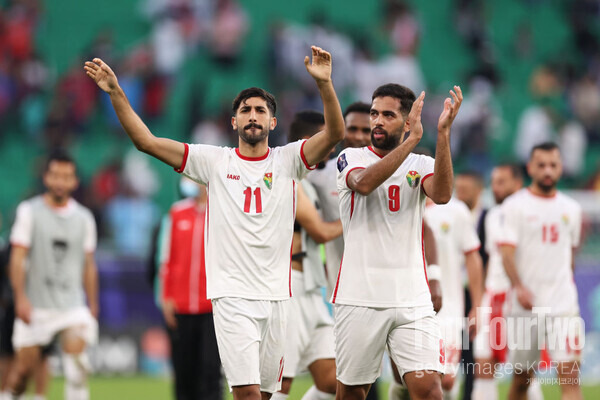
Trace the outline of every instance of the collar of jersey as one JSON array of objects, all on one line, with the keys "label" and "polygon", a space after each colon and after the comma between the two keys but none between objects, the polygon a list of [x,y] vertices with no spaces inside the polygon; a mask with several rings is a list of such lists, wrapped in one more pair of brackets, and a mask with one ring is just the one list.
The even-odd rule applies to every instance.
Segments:
[{"label": "collar of jersey", "polygon": [[380,158],[383,158],[383,156],[377,153],[376,152],[372,147],[373,146],[368,146],[368,149]]},{"label": "collar of jersey", "polygon": [[236,147],[235,151],[238,157],[246,161],[260,161],[265,160],[268,156],[270,152],[270,148],[269,147],[267,151],[263,156],[255,157],[247,157],[241,154],[238,147],[237,149]]}]

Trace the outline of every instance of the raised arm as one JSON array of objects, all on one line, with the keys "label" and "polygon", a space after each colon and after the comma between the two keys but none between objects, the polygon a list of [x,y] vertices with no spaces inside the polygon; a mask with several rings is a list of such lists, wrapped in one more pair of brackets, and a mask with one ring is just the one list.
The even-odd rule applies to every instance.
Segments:
[{"label": "raised arm", "polygon": [[25,265],[29,250],[27,247],[18,246],[13,244],[10,256],[10,279],[15,301],[15,310],[17,317],[24,321],[27,325],[30,321],[31,313],[31,305],[25,291],[26,272]]},{"label": "raised arm", "polygon": [[126,132],[137,149],[158,159],[175,168],[180,168],[183,162],[185,150],[184,144],[170,139],[155,137],[141,119],[135,112],[131,106],[124,92],[119,85],[116,75],[108,65],[98,58],[94,58],[94,60],[86,62],[84,68],[88,76],[93,79],[102,90],[109,94],[113,107],[123,128]]},{"label": "raised arm", "polygon": [[98,318],[99,311],[98,290],[98,276],[97,267],[93,251],[85,254],[85,263],[83,279],[83,284],[91,314],[96,318]]},{"label": "raised arm", "polygon": [[342,111],[331,80],[332,63],[331,54],[318,47],[312,46],[312,63],[309,63],[309,57],[307,56],[304,61],[306,67],[311,76],[315,79],[323,102],[324,107],[325,129],[308,139],[304,146],[304,155],[309,165],[315,165],[325,158],[336,144],[344,138],[344,121]]},{"label": "raised arm", "polygon": [[340,220],[329,222],[323,221],[316,209],[304,191],[301,184],[298,188],[298,201],[296,213],[296,220],[313,240],[318,243],[324,243],[334,239],[342,235],[342,225]]},{"label": "raised arm", "polygon": [[420,141],[423,134],[423,128],[421,122],[421,112],[423,107],[425,92],[422,92],[415,101],[408,116],[408,121],[410,128],[410,134],[406,140],[379,161],[371,165],[365,169],[356,169],[350,172],[347,177],[348,187],[352,190],[364,196],[367,196],[391,176],[400,166]]},{"label": "raised arm", "polygon": [[463,98],[462,92],[459,86],[454,86],[454,91],[450,90],[451,98],[445,98],[444,107],[438,122],[438,134],[436,146],[434,173],[433,177],[423,182],[423,188],[428,196],[437,204],[445,204],[450,200],[453,189],[453,168],[450,147],[450,128],[460,108]]}]

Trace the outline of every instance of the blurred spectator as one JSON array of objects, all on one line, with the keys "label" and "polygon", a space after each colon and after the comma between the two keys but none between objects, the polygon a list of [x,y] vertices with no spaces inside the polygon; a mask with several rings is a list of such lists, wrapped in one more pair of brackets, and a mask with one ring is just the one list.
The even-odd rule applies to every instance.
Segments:
[{"label": "blurred spectator", "polygon": [[211,34],[210,49],[217,64],[224,66],[231,66],[238,62],[240,54],[242,42],[248,29],[248,18],[245,12],[235,0],[217,0],[216,5],[216,9]]},{"label": "blurred spectator", "polygon": [[567,115],[566,107],[561,96],[563,92],[563,87],[557,75],[550,68],[542,67],[533,73],[531,85],[531,90],[537,102],[523,111],[518,124],[515,151],[521,163],[526,164],[532,147],[546,141],[557,141],[561,150],[564,173],[565,177],[573,177],[581,172],[584,164],[587,139],[583,126],[578,122]]},{"label": "blurred spectator", "polygon": [[149,197],[157,190],[159,185],[155,174],[149,164],[148,158],[139,152],[132,150],[126,154],[123,163],[123,168],[121,178],[120,192],[109,201],[105,209],[104,218],[114,246],[119,253],[131,256],[143,256],[149,253],[151,242],[151,233],[154,226],[159,222],[159,211],[157,206]]},{"label": "blurred spectator", "polygon": [[595,144],[600,143],[600,88],[591,75],[586,75],[574,84],[569,93],[569,100],[574,114],[583,125],[591,142]]},{"label": "blurred spectator", "polygon": [[108,204],[105,211],[105,217],[112,239],[113,247],[119,254],[129,256],[141,257],[148,253],[150,249],[150,245],[152,228],[157,224],[159,217],[158,207],[149,199],[141,196],[133,191],[131,187],[124,185],[121,193],[114,197]]},{"label": "blurred spectator", "polygon": [[475,76],[469,83],[468,91],[454,124],[451,138],[453,155],[467,158],[467,168],[484,172],[490,169],[492,164],[489,142],[498,133],[502,123],[502,114],[500,106],[495,96],[493,84],[483,76]]}]

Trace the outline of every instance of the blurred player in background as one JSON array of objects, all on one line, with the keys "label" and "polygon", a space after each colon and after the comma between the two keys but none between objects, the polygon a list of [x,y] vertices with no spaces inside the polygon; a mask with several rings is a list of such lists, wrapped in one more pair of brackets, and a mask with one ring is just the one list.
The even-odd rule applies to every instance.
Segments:
[{"label": "blurred player in background", "polygon": [[200,185],[186,177],[182,177],[179,186],[181,195],[185,198],[172,206],[167,217],[162,221],[158,248],[161,267],[160,276],[162,291],[162,311],[170,333],[172,357],[175,376],[175,391],[177,400],[222,400],[221,367],[214,327],[211,302],[206,297],[206,277],[204,257],[204,233],[207,198],[205,186]]},{"label": "blurred player in background", "polygon": [[[443,296],[443,307],[437,315],[439,319],[444,339],[445,351],[445,371],[442,380],[442,387],[445,393],[445,398],[456,399],[458,395],[459,387],[455,382],[463,346],[463,329],[468,329],[470,338],[475,337],[475,311],[480,304],[483,293],[483,274],[482,261],[478,251],[481,244],[474,228],[471,223],[471,216],[465,204],[459,200],[453,199],[445,205],[437,205],[427,198],[427,205],[425,211],[425,220],[433,230],[435,235],[439,262],[441,269],[441,289]],[[464,326],[464,313],[463,264],[466,268],[472,307],[470,315],[468,328]]]},{"label": "blurred player in background", "polygon": [[42,347],[51,343],[59,335],[64,357],[65,400],[88,400],[87,378],[90,368],[85,349],[97,341],[98,291],[97,270],[94,256],[97,235],[95,222],[91,212],[73,199],[71,195],[78,185],[76,166],[69,156],[61,152],[56,152],[49,157],[43,177],[46,192],[19,204],[10,239],[12,247],[10,262],[12,287],[15,300],[16,318],[13,335],[13,345],[16,351],[15,364],[9,379],[9,391],[18,396],[24,392],[27,382],[40,362]]},{"label": "blurred player in background", "polygon": [[[580,205],[573,200],[557,190],[556,186],[562,174],[561,154],[557,145],[553,143],[543,143],[532,148],[527,170],[532,182],[528,188],[519,190],[505,200],[502,206],[502,228],[499,242],[504,267],[513,289],[510,301],[511,308],[508,327],[509,342],[517,347],[510,349],[510,360],[515,371],[509,394],[511,400],[527,399],[527,389],[534,375],[533,371],[540,359],[540,349],[545,345],[552,361],[558,363],[557,372],[563,399],[582,399],[579,383],[579,364],[584,332],[579,314],[578,295],[573,276],[575,250],[580,241],[582,214]],[[517,319],[534,321],[530,329],[518,329]]]},{"label": "blurred player in background", "polygon": [[[436,159],[410,153],[422,138],[421,114],[425,93],[416,98],[411,89],[395,84],[386,84],[374,91],[370,115],[372,146],[342,151],[337,160],[341,220],[344,226],[344,254],[332,300],[335,305],[336,356],[338,385],[337,396],[341,399],[364,399],[371,385],[380,374],[382,356],[386,346],[412,399],[442,398],[441,377],[443,358],[443,343],[434,313],[426,275],[422,240],[422,220],[426,195],[438,203],[447,203],[452,195],[453,177],[449,143],[450,128],[462,101],[461,89],[455,86],[450,98],[446,99],[438,124]],[[409,131],[408,139],[402,140]]]},{"label": "blurred player in background", "polygon": [[232,105],[232,126],[239,134],[239,148],[235,149],[198,144],[190,145],[154,136],[133,110],[110,67],[99,59],[85,63],[86,73],[109,95],[120,122],[136,147],[173,167],[179,172],[208,187],[208,194],[205,245],[207,273],[207,296],[212,299],[215,327],[220,356],[234,399],[269,399],[273,393],[281,389],[288,301],[292,294],[289,247],[291,251],[296,202],[297,183],[319,162],[328,155],[344,133],[343,117],[331,80],[331,55],[319,48],[312,46],[312,64],[307,56],[304,65],[317,84],[324,106],[326,128],[309,139],[274,148],[268,146],[269,133],[277,124],[275,98],[260,88],[246,89],[239,93]]},{"label": "blurred player in background", "polygon": [[[506,302],[510,289],[510,282],[504,270],[502,259],[498,246],[501,235],[501,206],[506,198],[522,188],[523,184],[523,175],[519,166],[510,164],[500,164],[493,169],[491,175],[491,188],[496,204],[486,215],[485,227],[486,249],[489,256],[486,270],[485,291],[481,306],[483,311],[479,313],[478,320],[479,326],[473,349],[476,367],[475,372],[476,377],[472,394],[473,400],[496,400],[498,396],[497,383],[494,376],[497,363],[502,363],[506,361],[507,350],[506,345],[506,333],[501,324],[490,326],[490,321],[496,318],[503,319],[506,311]],[[530,400],[543,398],[539,383],[529,385],[528,396]]]},{"label": "blurred player in background", "polygon": [[[486,243],[485,232],[485,225],[487,210],[483,205],[481,199],[484,186],[484,181],[483,177],[479,172],[471,170],[457,174],[455,182],[455,188],[456,198],[466,204],[471,213],[472,223],[476,230],[481,243]],[[463,400],[470,400],[475,376],[474,373],[474,358],[472,349],[473,345],[470,335],[468,345],[464,346],[461,353],[461,358],[462,370],[464,374],[464,381]],[[471,301],[471,296],[466,282],[464,282],[465,286],[464,291],[465,306],[464,315],[467,318],[471,313],[472,308]],[[483,263],[484,271],[487,264],[488,256],[485,246],[481,246],[479,252]]]},{"label": "blurred player in background", "polygon": [[[339,198],[336,180],[336,160],[335,158],[319,164],[317,168],[307,176],[307,180],[313,185],[317,193],[322,210],[324,220],[330,222],[339,220],[340,216],[339,209]],[[356,102],[349,105],[344,111],[345,135],[342,144],[343,148],[355,148],[368,146],[371,142],[371,131],[369,119],[370,105],[362,102]],[[344,247],[343,237],[341,236],[325,244],[327,279],[327,297],[331,297],[335,285]]]},{"label": "blurred player in background", "polygon": [[[307,369],[311,374],[314,384],[303,396],[302,400],[328,400],[334,398],[336,389],[335,364],[335,350],[333,330],[333,322],[323,298],[321,289],[327,286],[325,270],[322,260],[319,243],[325,243],[341,235],[342,229],[341,221],[324,222],[319,213],[319,202],[314,188],[307,179],[303,179],[298,186],[298,199],[292,251],[292,288],[293,296],[290,302],[290,312],[288,320],[285,348],[285,364],[283,370],[282,391],[273,395],[272,400],[287,400],[293,378]],[[309,138],[323,129],[324,121],[323,114],[313,111],[296,113],[289,130],[289,143]]]}]

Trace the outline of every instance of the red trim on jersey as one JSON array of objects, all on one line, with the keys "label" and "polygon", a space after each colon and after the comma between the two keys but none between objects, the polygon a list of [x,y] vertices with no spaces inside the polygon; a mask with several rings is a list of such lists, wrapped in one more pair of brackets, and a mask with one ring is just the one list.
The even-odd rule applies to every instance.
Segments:
[{"label": "red trim on jersey", "polygon": [[[292,237],[290,248],[290,256],[289,277],[289,292],[291,298],[292,296],[292,266],[293,244],[293,234]],[[293,180],[293,212],[293,216],[292,220],[295,221],[296,207],[296,200],[295,185],[295,181]]]},{"label": "red trim on jersey", "polygon": [[434,173],[430,173],[426,175],[421,179],[421,184],[427,179],[434,175]]},{"label": "red trim on jersey", "polygon": [[351,198],[351,202],[350,219],[351,219],[353,214],[355,198],[355,193],[356,192],[352,191]]},{"label": "red trim on jersey", "polygon": [[527,191],[532,195],[539,198],[546,199],[548,200],[553,199],[557,196],[558,190],[555,190],[553,194],[549,195],[547,195],[537,194],[532,191],[530,187],[526,187]]},{"label": "red trim on jersey", "polygon": [[516,249],[517,245],[515,243],[509,242],[497,242],[496,244],[498,247],[502,246],[506,246],[515,247]]},{"label": "red trim on jersey", "polygon": [[305,166],[308,170],[313,170],[318,166],[316,165],[312,167],[309,165],[305,157],[305,155],[303,149],[306,142],[307,141],[304,141],[301,146],[300,152],[301,158]]},{"label": "red trim on jersey", "polygon": [[209,191],[210,183],[208,183],[207,186],[207,194],[206,213],[206,218],[205,216],[206,222],[205,230],[206,238],[206,243],[208,246],[209,232],[209,197],[210,189]]},{"label": "red trim on jersey", "polygon": [[362,169],[366,169],[363,167],[357,167],[353,168],[346,173],[346,183],[347,187],[349,187],[348,184],[348,177],[350,173],[351,172],[355,170]]},{"label": "red trim on jersey", "polygon": [[257,157],[249,157],[245,156],[240,153],[239,148],[236,148],[235,151],[238,157],[246,161],[260,161],[265,160],[268,156],[270,152],[270,149],[268,148],[266,153],[264,155]]},{"label": "red trim on jersey", "polygon": [[343,254],[342,257],[340,264],[340,267],[338,271],[338,276],[336,282],[336,284],[333,296],[332,303],[335,304],[335,301],[336,299],[339,286],[340,277],[341,273],[341,269],[343,261]]},{"label": "red trim on jersey", "polygon": [[476,247],[464,252],[464,255],[467,255],[471,253],[479,251],[481,246],[478,246]]},{"label": "red trim on jersey", "polygon": [[424,243],[424,221],[422,221],[422,237],[421,237],[423,264],[426,282],[430,293],[431,295],[431,290],[429,284],[427,274],[427,268],[425,256]]},{"label": "red trim on jersey", "polygon": [[182,163],[180,167],[178,168],[174,168],[174,169],[177,173],[181,173],[184,171],[187,161],[189,153],[189,145],[186,143],[184,143],[184,153]]},{"label": "red trim on jersey", "polygon": [[368,149],[371,151],[380,158],[383,158],[383,156],[379,154],[374,150],[372,146],[368,146]]}]

